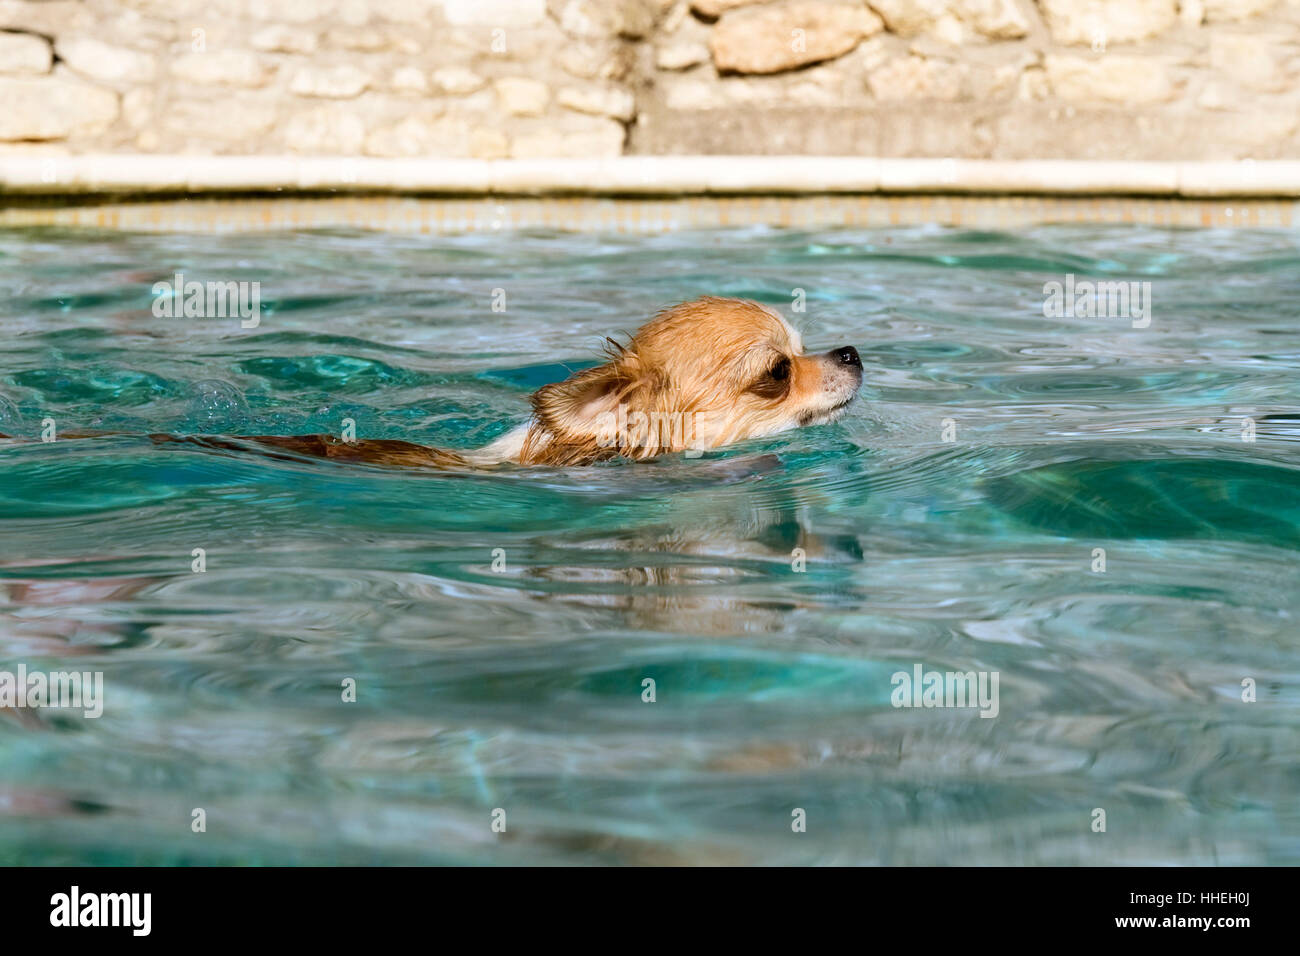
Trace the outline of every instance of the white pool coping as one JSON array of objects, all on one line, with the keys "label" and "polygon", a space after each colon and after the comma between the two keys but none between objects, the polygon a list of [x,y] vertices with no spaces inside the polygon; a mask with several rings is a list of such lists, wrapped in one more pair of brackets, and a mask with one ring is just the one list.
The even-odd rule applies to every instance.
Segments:
[{"label": "white pool coping", "polygon": [[1175,198],[1300,197],[1300,160],[1275,160],[1211,162],[924,159],[786,156],[628,156],[605,159],[539,159],[517,160],[401,159],[280,156],[98,155],[9,155],[0,155],[0,194],[55,197],[82,194],[189,194],[317,192],[440,194],[464,196],[551,195],[620,196],[676,195],[957,194],[1063,196],[1142,196]]}]

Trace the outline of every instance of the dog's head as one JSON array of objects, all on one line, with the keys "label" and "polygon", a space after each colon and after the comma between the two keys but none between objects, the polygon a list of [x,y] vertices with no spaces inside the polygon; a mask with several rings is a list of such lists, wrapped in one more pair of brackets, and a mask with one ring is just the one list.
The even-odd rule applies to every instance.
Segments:
[{"label": "dog's head", "polygon": [[638,331],[626,347],[610,342],[610,361],[538,390],[532,401],[537,427],[524,448],[523,459],[559,464],[582,463],[620,456],[641,460],[666,452],[711,448],[750,438],[770,435],[799,426],[831,422],[841,415],[854,398],[862,380],[862,364],[854,347],[844,346],[817,355],[805,355],[799,334],[775,310],[748,300],[706,297],[663,311]]}]

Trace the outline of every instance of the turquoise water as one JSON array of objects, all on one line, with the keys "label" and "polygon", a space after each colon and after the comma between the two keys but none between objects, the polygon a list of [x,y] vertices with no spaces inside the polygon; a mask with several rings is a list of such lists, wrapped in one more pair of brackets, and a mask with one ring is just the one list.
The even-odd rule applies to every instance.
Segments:
[{"label": "turquoise water", "polygon": [[[0,710],[0,863],[387,863],[1300,864],[1300,563],[1300,248],[1293,233],[1056,227],[1010,234],[933,229],[817,233],[753,230],[639,238],[552,234],[424,238],[338,232],[227,237],[32,231],[0,232],[0,431],[29,440],[0,442],[0,669],[102,671],[104,715],[45,708]],[[863,399],[844,420],[690,460],[469,474],[396,471],[149,442],[144,433],[336,433],[352,417],[359,435],[474,448],[523,418],[529,391],[593,360],[604,335],[632,330],[655,309],[704,292],[759,298],[794,318],[811,350],[854,343],[867,369]],[[151,285],[180,271],[192,279],[261,282],[261,322],[153,316]],[[1067,276],[1150,281],[1153,319],[1043,317],[1044,284]],[[892,675],[915,668],[999,675],[998,711],[891,706]],[[48,418],[59,433],[91,428],[125,434],[89,440],[34,441]]]}]

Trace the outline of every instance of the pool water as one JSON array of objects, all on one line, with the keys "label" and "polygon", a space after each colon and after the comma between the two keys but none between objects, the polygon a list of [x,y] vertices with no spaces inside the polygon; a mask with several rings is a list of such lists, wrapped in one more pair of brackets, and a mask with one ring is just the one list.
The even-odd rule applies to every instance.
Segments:
[{"label": "pool water", "polygon": [[[940,229],[685,232],[653,237],[528,233],[433,238],[336,231],[223,236],[25,230],[0,233],[0,431],[23,439],[0,442],[0,670],[102,672],[103,715],[34,707],[0,709],[0,863],[1300,864],[1300,391],[1300,246],[1294,233],[1070,226],[1007,234]],[[854,343],[867,369],[862,399],[842,421],[687,459],[564,470],[404,471],[151,442],[144,435],[341,432],[469,449],[524,419],[529,391],[594,361],[604,336],[632,331],[656,309],[707,292],[770,302],[798,323],[810,350]],[[260,283],[261,320],[155,316],[153,286],[180,271],[187,280]],[[1150,325],[1120,315],[1044,317],[1046,283],[1068,278],[1150,282]],[[916,670],[997,675],[996,717],[969,706],[899,707],[895,675]],[[115,432],[103,438],[38,440],[50,428]]]}]

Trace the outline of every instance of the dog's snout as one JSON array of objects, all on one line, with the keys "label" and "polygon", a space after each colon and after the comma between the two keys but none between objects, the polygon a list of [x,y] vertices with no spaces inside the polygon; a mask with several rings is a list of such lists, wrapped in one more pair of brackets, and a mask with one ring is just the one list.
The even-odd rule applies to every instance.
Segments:
[{"label": "dog's snout", "polygon": [[862,363],[859,355],[856,349],[851,346],[845,346],[831,350],[831,356],[842,364],[862,369]]}]

